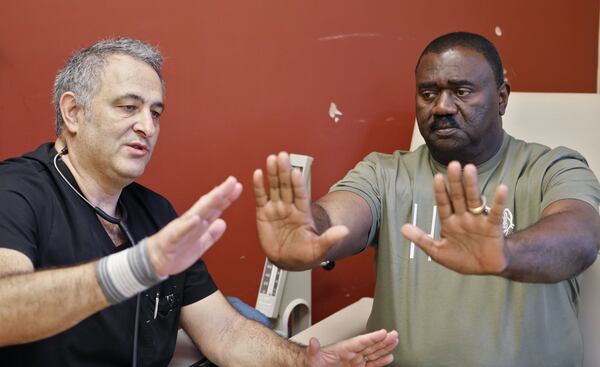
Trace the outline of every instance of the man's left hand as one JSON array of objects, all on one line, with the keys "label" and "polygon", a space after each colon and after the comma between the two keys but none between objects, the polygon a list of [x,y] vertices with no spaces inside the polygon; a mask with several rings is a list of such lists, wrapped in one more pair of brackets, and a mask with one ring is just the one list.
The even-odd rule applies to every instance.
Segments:
[{"label": "man's left hand", "polygon": [[405,237],[417,245],[435,261],[451,269],[464,274],[495,274],[500,275],[508,267],[509,253],[502,227],[502,217],[508,190],[505,185],[498,186],[493,204],[490,209],[484,208],[477,181],[477,171],[475,166],[471,164],[466,165],[461,175],[461,164],[453,160],[448,166],[448,191],[442,174],[436,174],[434,178],[434,190],[441,224],[440,231],[440,240],[436,240],[417,227],[409,224],[402,225],[401,232]]},{"label": "man's left hand", "polygon": [[332,367],[336,366],[369,367],[385,366],[393,361],[393,356],[391,353],[398,343],[398,333],[395,331],[388,332],[382,329],[378,331],[348,339],[326,347],[321,348],[317,338],[311,338],[309,345],[307,348],[309,361],[308,365],[314,367]]}]

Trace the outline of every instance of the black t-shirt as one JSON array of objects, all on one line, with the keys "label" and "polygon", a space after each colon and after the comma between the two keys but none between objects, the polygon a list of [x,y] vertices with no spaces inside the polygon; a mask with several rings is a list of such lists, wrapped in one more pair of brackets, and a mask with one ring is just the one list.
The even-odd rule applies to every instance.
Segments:
[{"label": "black t-shirt", "polygon": [[[99,221],[93,209],[70,188],[59,175],[52,162],[56,152],[52,144],[44,144],[35,151],[20,157],[0,162],[0,246],[20,251],[30,258],[37,270],[68,266],[89,262],[130,247],[129,242],[116,248]],[[0,366],[131,366],[136,296],[126,301],[98,312],[68,330],[44,340],[22,345],[0,348]],[[181,307],[195,302],[218,290],[201,259],[186,271],[171,277],[141,294],[138,351],[138,366],[163,366],[168,364],[174,351]],[[134,182],[123,189],[119,202],[122,212],[126,214],[125,222],[135,242],[153,234],[177,216],[167,199]],[[66,165],[59,158],[58,167],[71,183],[76,184]],[[154,318],[156,295],[159,299],[157,317]]]}]

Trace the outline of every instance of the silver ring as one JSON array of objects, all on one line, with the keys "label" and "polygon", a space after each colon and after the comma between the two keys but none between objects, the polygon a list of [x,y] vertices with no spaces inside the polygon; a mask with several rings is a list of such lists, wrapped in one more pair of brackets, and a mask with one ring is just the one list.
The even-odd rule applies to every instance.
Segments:
[{"label": "silver ring", "polygon": [[482,195],[481,197],[482,205],[478,207],[474,208],[468,208],[468,210],[471,214],[476,215],[483,214],[481,213],[487,214],[488,210],[486,206],[487,202],[486,197]]}]

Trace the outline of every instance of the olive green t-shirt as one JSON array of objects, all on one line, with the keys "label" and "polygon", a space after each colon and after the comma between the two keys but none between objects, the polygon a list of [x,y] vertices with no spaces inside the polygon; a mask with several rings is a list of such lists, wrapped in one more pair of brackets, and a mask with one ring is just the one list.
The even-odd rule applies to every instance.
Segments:
[{"label": "olive green t-shirt", "polygon": [[[446,167],[433,160],[426,146],[422,146],[413,152],[371,153],[330,190],[349,190],[362,197],[370,207],[373,219],[369,240],[376,248],[377,277],[374,303],[368,326],[371,331],[381,328],[398,330],[400,343],[394,352],[394,366],[453,366],[457,367],[482,366],[545,366],[567,367],[582,365],[582,339],[577,320],[577,306],[579,294],[578,280],[574,278],[554,284],[538,284],[517,282],[494,276],[461,275],[430,260],[426,254],[400,235],[400,226],[411,222],[438,239],[440,227],[433,192],[433,175],[438,172],[446,174]],[[509,192],[503,218],[503,227],[506,235],[527,228],[538,221],[544,208],[554,201],[567,198],[583,200],[597,209],[600,198],[600,186],[581,154],[563,147],[551,149],[542,145],[523,142],[505,134],[501,148],[495,156],[478,167],[478,181],[482,192],[492,203],[497,185],[502,183],[508,186]]]}]

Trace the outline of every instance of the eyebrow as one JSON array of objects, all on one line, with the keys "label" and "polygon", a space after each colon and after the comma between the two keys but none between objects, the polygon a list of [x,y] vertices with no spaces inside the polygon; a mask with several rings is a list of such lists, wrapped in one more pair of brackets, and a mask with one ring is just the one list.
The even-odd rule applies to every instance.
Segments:
[{"label": "eyebrow", "polygon": [[452,80],[448,80],[448,84],[452,86],[474,86],[476,85],[472,82],[468,80],[456,80],[450,79]]},{"label": "eyebrow", "polygon": [[[136,94],[132,93],[128,93],[128,94],[123,95],[116,98],[115,100],[118,101],[125,99],[133,99],[141,103],[146,103],[146,100],[142,97]],[[162,102],[156,102],[151,105],[151,106],[156,108],[164,109],[164,103]]]},{"label": "eyebrow", "polygon": [[[470,86],[472,87],[476,85],[472,82],[468,80],[451,79],[447,81],[448,85],[453,87],[460,86]],[[421,83],[418,83],[417,86],[420,89],[424,89],[437,87],[439,85],[435,82],[425,82]]]},{"label": "eyebrow", "polygon": [[422,89],[436,87],[437,85],[437,83],[433,82],[425,82],[421,83],[417,83],[419,84],[417,85],[419,89]]}]

